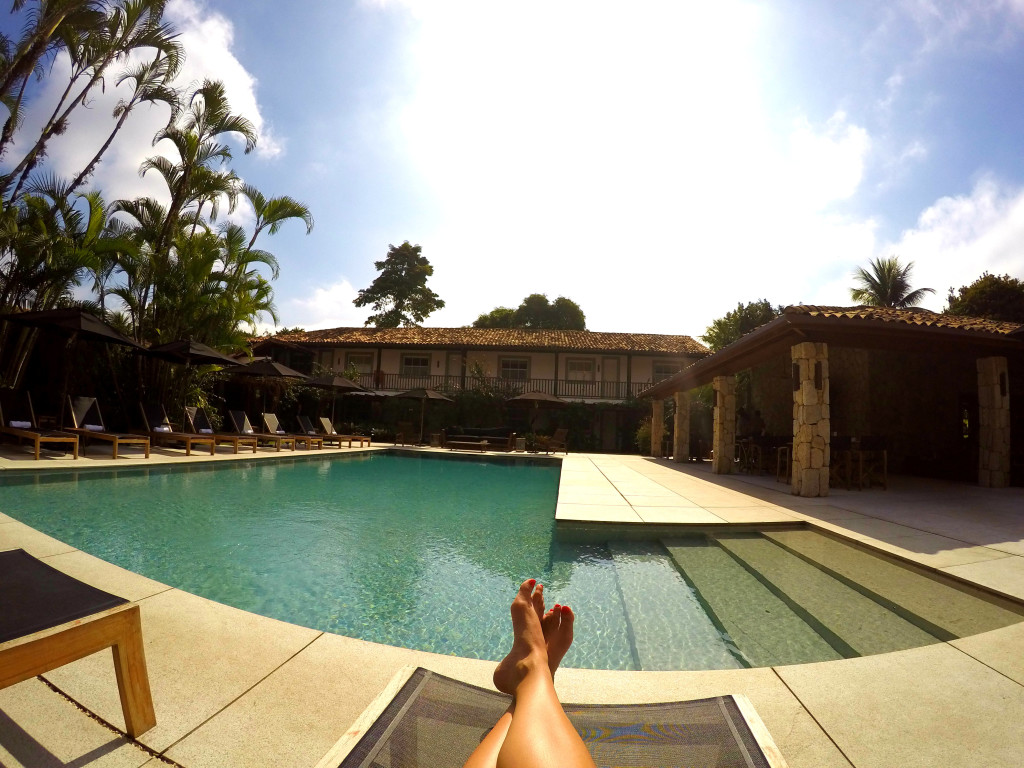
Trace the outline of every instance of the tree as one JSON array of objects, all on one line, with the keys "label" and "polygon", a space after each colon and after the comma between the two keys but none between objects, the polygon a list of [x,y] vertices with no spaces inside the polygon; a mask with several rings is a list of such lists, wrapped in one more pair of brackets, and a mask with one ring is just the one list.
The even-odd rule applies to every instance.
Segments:
[{"label": "tree", "polygon": [[737,340],[742,336],[758,327],[767,323],[779,316],[782,311],[782,306],[773,307],[767,298],[744,305],[740,302],[735,310],[729,312],[723,317],[713,321],[701,338],[709,347],[713,351],[717,351]]},{"label": "tree", "polygon": [[858,268],[853,275],[857,285],[851,289],[851,296],[854,301],[864,305],[895,308],[906,308],[918,305],[927,295],[935,292],[932,288],[911,289],[910,276],[913,266],[913,262],[901,266],[898,256],[870,260],[868,269]]},{"label": "tree", "polygon": [[550,302],[545,294],[536,293],[527,296],[516,310],[503,307],[498,307],[488,313],[480,315],[472,325],[478,328],[515,328],[571,330],[585,330],[585,315],[577,303],[565,297],[558,297],[554,302]]},{"label": "tree", "polygon": [[944,312],[951,315],[981,317],[996,320],[1024,323],[1024,282],[1008,275],[998,276],[986,272],[969,286],[961,287],[956,294],[950,287]]},{"label": "tree", "polygon": [[358,307],[372,305],[376,313],[368,318],[365,325],[373,324],[377,327],[417,326],[430,314],[446,305],[435,292],[426,287],[427,278],[433,274],[433,267],[421,253],[421,246],[406,241],[400,246],[389,245],[388,255],[384,260],[375,262],[374,266],[380,273],[370,287],[360,290],[353,304]]}]

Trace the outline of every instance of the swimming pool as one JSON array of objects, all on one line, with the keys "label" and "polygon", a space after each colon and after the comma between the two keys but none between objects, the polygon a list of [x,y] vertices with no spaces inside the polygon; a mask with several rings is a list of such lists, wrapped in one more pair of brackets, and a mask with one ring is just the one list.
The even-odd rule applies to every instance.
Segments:
[{"label": "swimming pool", "polygon": [[758,533],[721,531],[701,536],[664,535],[644,540],[605,537],[569,538],[556,532],[553,516],[559,477],[557,463],[375,454],[122,470],[0,476],[0,511],[85,551],[162,582],[240,608],[306,626],[388,644],[475,658],[499,658],[509,646],[508,601],[521,580],[537,576],[546,586],[549,600],[572,604],[579,615],[577,639],[564,663],[571,666],[612,669],[713,669],[815,661],[896,650],[983,631],[1022,620],[1014,603],[984,599],[812,531],[773,529]]}]

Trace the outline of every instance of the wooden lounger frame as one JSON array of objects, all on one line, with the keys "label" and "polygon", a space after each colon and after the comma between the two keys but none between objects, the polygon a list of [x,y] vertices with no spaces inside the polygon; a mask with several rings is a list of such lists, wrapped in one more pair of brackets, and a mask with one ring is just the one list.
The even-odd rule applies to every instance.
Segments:
[{"label": "wooden lounger frame", "polygon": [[69,394],[68,399],[68,406],[73,426],[67,430],[79,436],[84,448],[90,438],[112,443],[112,458],[117,460],[120,445],[132,444],[141,446],[145,453],[145,458],[150,458],[151,442],[148,437],[132,434],[108,432],[103,421],[98,399],[90,398],[93,402],[99,422],[99,426],[103,427],[103,431],[95,431],[89,430],[78,424],[73,400]]},{"label": "wooden lounger frame", "polygon": [[64,444],[70,445],[74,459],[78,460],[79,448],[79,440],[77,435],[63,431],[50,431],[38,429],[30,394],[26,390],[24,394],[26,399],[29,411],[29,422],[33,427],[29,429],[8,426],[7,418],[14,414],[5,414],[0,406],[0,433],[18,437],[19,443],[23,440],[33,443],[35,460],[40,460],[41,444],[47,443]]},{"label": "wooden lounger frame", "polygon": [[154,727],[156,720],[142,640],[140,609],[137,604],[126,604],[0,644],[0,690],[108,648],[112,650],[115,674],[127,733],[134,738]]}]

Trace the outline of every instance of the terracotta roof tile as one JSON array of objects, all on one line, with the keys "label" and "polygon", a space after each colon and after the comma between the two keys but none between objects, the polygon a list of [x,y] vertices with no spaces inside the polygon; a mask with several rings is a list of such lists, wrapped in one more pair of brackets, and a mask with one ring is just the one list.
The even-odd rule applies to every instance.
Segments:
[{"label": "terracotta roof tile", "polygon": [[816,317],[830,317],[871,320],[917,326],[986,332],[1007,335],[1022,328],[1022,324],[980,318],[942,314],[919,308],[901,309],[867,306],[845,307],[797,305],[788,307],[784,310],[784,314],[789,315],[799,314]]},{"label": "terracotta roof tile", "polygon": [[485,349],[552,349],[578,351],[652,353],[678,355],[703,356],[709,353],[706,347],[689,336],[627,333],[607,333],[590,331],[413,327],[409,328],[383,328],[343,327],[251,339],[253,346],[272,338],[276,341],[300,345],[440,347]]}]

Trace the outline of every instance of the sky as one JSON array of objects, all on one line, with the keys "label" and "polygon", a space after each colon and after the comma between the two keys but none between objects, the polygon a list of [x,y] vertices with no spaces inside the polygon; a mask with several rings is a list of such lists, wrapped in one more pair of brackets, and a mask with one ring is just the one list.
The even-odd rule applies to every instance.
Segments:
[{"label": "sky", "polygon": [[[418,243],[435,270],[428,284],[446,303],[424,325],[459,327],[498,306],[516,307],[531,292],[571,298],[583,308],[590,331],[701,335],[712,321],[743,303],[850,305],[854,270],[879,256],[913,263],[912,285],[936,290],[922,306],[940,311],[950,289],[970,284],[984,272],[1024,277],[1024,0],[762,0],[758,2],[459,0],[168,0],[166,16],[180,32],[188,58],[181,82],[223,79],[232,106],[261,130],[256,152],[235,151],[234,170],[269,196],[288,195],[308,204],[316,223],[311,235],[296,221],[261,243],[282,265],[274,287],[280,326],[314,329],[363,325],[371,310],[351,304],[359,289],[369,287],[390,244]],[[167,114],[156,107],[132,120],[92,180],[108,200],[160,193],[160,183],[137,172]],[[107,124],[119,93],[111,82],[49,150],[49,170],[71,177],[86,164]],[[43,89],[32,106],[37,120],[54,95]],[[251,224],[252,212],[241,207],[231,218]]]}]

